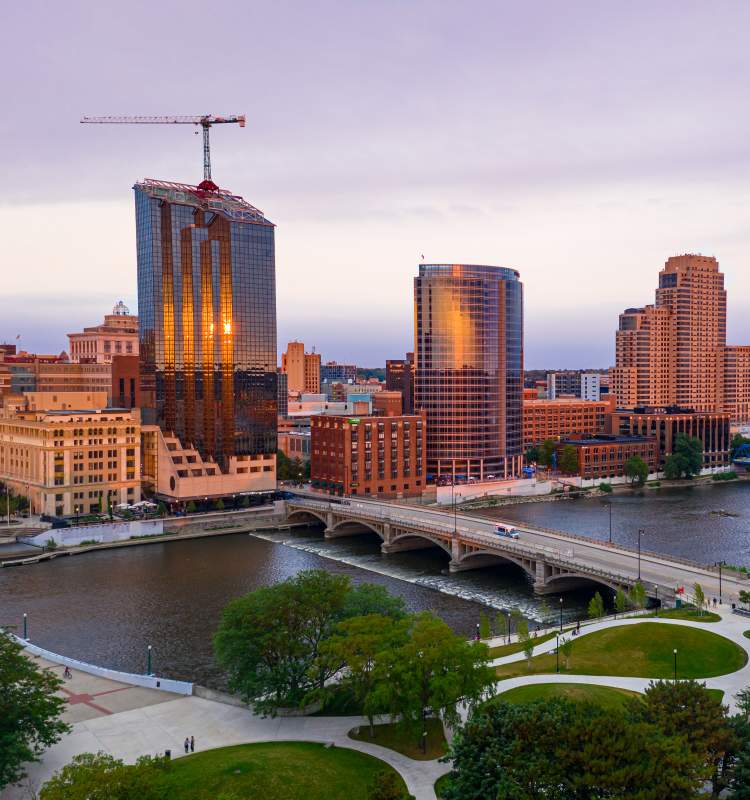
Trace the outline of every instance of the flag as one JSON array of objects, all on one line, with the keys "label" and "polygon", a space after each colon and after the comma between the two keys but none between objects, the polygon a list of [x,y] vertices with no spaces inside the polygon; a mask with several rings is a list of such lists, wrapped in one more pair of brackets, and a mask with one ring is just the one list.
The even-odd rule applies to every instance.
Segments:
[{"label": "flag", "polygon": [[421,254],[421,259],[423,262],[425,258],[424,254]]},{"label": "flag", "polygon": [[20,334],[15,337],[17,341],[18,340],[20,339],[20,338]]}]

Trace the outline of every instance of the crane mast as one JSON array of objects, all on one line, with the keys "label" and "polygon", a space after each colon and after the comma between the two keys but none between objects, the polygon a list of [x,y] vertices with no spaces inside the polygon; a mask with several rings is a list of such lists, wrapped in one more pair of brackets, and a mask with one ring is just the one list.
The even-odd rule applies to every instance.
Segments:
[{"label": "crane mast", "polygon": [[225,124],[236,123],[241,127],[245,127],[246,119],[245,115],[239,115],[217,116],[208,114],[199,116],[84,116],[79,122],[87,124],[189,124],[202,127],[204,181],[211,182],[211,169],[209,131],[214,124]]}]

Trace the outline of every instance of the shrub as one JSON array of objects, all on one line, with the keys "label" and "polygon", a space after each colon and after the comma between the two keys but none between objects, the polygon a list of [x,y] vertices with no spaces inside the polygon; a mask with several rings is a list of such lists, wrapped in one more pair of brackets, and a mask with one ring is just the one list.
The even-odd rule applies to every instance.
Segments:
[{"label": "shrub", "polygon": [[735,480],[739,477],[736,472],[731,470],[725,472],[719,473],[712,475],[712,480],[721,482],[722,481],[728,481]]},{"label": "shrub", "polygon": [[611,484],[606,482],[603,482],[598,485],[599,490],[605,493],[610,493],[614,490]]},{"label": "shrub", "polygon": [[46,541],[45,545],[45,549],[49,550],[53,550],[57,549],[58,545],[57,541],[53,538],[51,537]]}]

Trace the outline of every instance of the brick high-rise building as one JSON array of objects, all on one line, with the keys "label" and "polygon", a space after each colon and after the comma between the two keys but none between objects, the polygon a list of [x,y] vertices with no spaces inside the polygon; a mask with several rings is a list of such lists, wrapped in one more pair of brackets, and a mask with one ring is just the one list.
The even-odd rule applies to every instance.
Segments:
[{"label": "brick high-rise building", "polygon": [[723,383],[723,411],[729,414],[732,422],[745,423],[750,420],[750,345],[742,346],[728,346],[724,348],[722,361]]},{"label": "brick high-rise building", "polygon": [[305,344],[297,341],[288,343],[286,352],[282,354],[282,371],[287,374],[288,391],[309,394],[320,394],[321,359],[320,354],[305,352]]},{"label": "brick high-rise building", "polygon": [[602,400],[592,401],[575,398],[542,399],[538,398],[523,398],[523,443],[524,449],[540,444],[547,439],[557,439],[575,434],[584,435],[602,434],[607,430],[608,415],[615,411],[614,398],[606,397]]},{"label": "brick high-rise building", "polygon": [[400,391],[403,399],[403,409],[405,414],[410,414],[414,412],[414,352],[408,352],[405,359],[392,359],[386,360],[386,391]]},{"label": "brick high-rise building", "polygon": [[722,356],[726,341],[726,294],[723,275],[715,258],[689,254],[669,258],[660,273],[655,305],[626,310],[621,316],[616,338],[616,364],[611,373],[611,391],[616,395],[619,406],[630,407],[638,405],[673,405],[708,412],[721,410],[723,400]]},{"label": "brick high-rise building", "polygon": [[493,266],[454,264],[421,264],[415,280],[415,408],[427,414],[427,471],[435,480],[441,476],[485,478],[489,475],[506,477],[520,474],[522,465],[523,311],[523,288],[517,270]]}]

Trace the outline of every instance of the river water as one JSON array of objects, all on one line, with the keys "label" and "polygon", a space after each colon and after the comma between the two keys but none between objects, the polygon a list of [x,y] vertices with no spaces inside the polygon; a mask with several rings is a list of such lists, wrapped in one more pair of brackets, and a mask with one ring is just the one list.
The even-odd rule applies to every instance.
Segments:
[{"label": "river water", "polygon": [[[222,675],[212,656],[211,640],[224,605],[234,597],[291,576],[304,569],[321,568],[348,575],[354,583],[366,581],[384,584],[391,593],[403,596],[409,611],[432,610],[463,635],[474,631],[481,611],[516,608],[533,621],[549,620],[549,612],[541,600],[534,597],[524,572],[510,564],[448,575],[448,555],[435,548],[380,556],[380,541],[373,533],[324,542],[320,528],[279,533],[239,534],[103,551],[26,566],[0,570],[0,625],[21,625],[22,613],[28,613],[31,641],[56,652],[105,666],[136,672],[145,672],[147,644],[153,645],[154,667],[162,675],[221,687]],[[720,559],[750,566],[750,485],[742,483],[611,497],[613,541],[634,546],[638,528],[646,529],[642,547],[710,563]],[[480,513],[602,538],[608,538],[608,498],[532,503],[487,510]],[[592,588],[565,594],[563,611],[567,618],[583,616]]]}]

